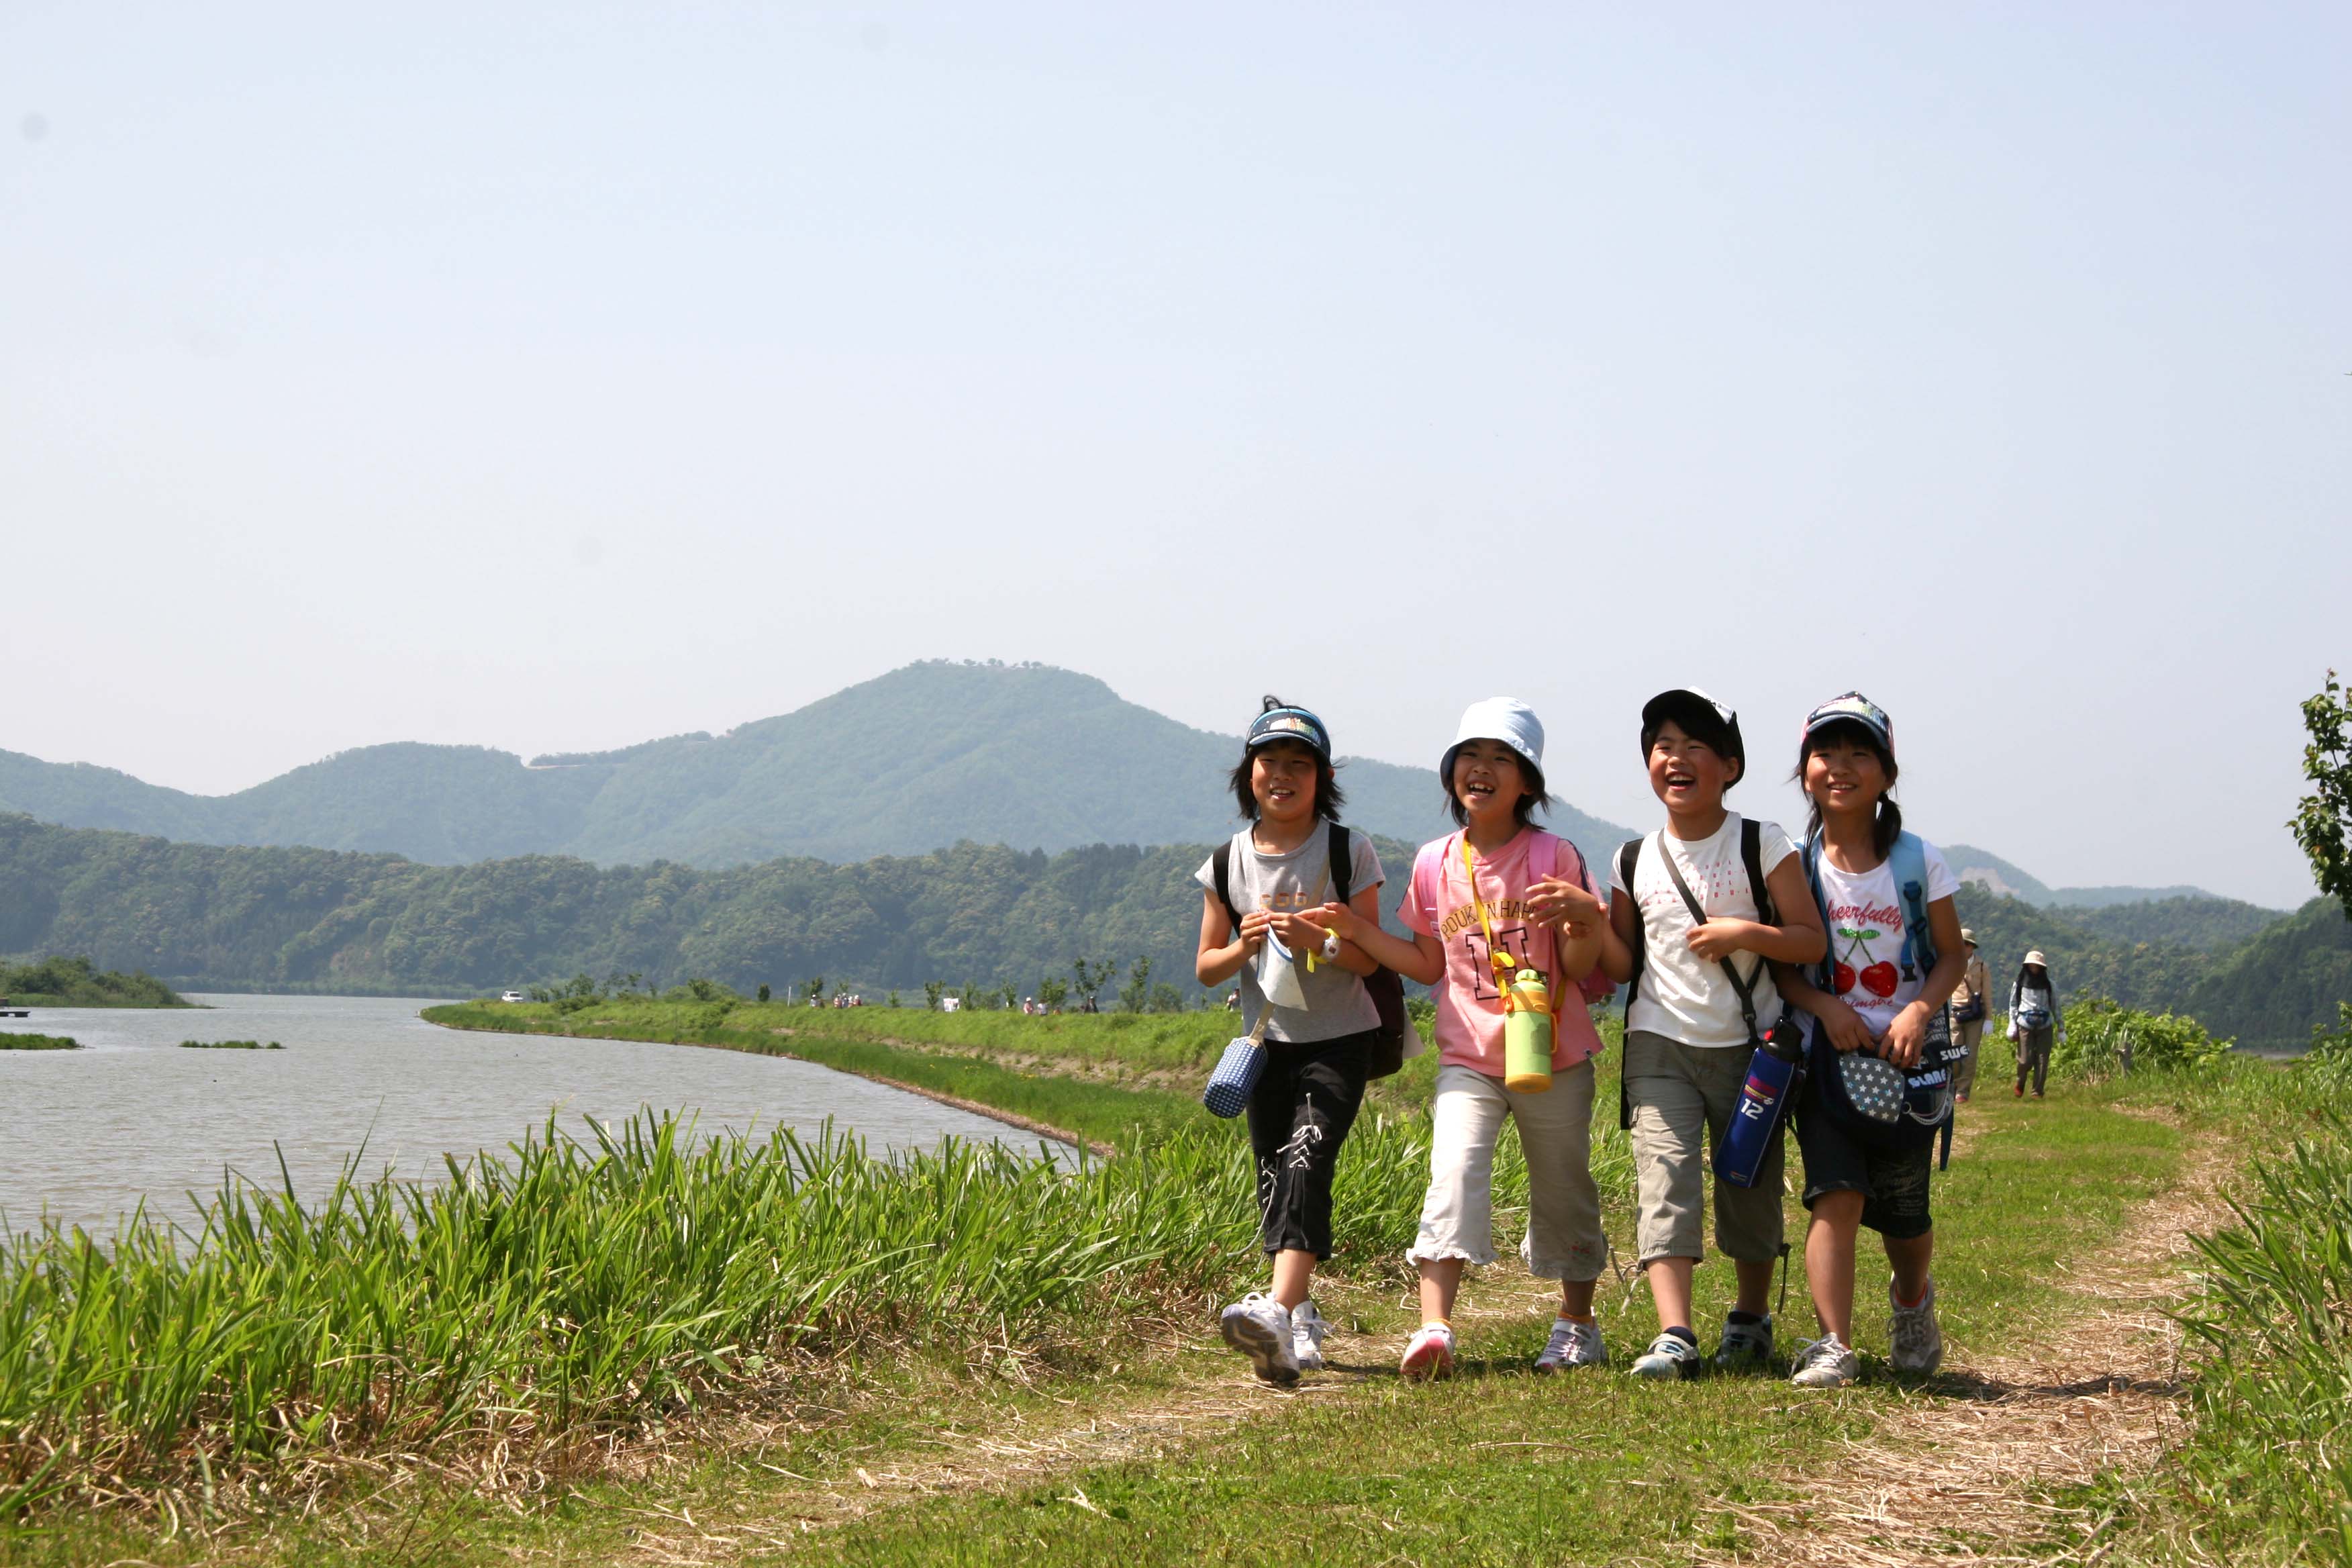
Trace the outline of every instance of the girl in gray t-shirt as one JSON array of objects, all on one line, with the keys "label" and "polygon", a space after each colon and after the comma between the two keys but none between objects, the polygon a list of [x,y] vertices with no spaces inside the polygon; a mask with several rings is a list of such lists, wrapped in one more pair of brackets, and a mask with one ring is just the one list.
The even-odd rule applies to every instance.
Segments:
[{"label": "girl in gray t-shirt", "polygon": [[[1331,1250],[1331,1182],[1339,1152],[1360,1104],[1378,1012],[1363,981],[1377,964],[1308,917],[1347,890],[1347,903],[1364,920],[1378,922],[1382,869],[1367,836],[1338,826],[1342,795],[1333,777],[1328,732],[1314,713],[1269,697],[1251,727],[1230,782],[1247,827],[1213,851],[1197,873],[1203,897],[1195,978],[1204,986],[1219,986],[1238,974],[1245,1028],[1262,1026],[1267,1059],[1246,1108],[1261,1206],[1261,1243],[1273,1266],[1271,1284],[1224,1309],[1220,1322],[1225,1342],[1250,1357],[1260,1378],[1283,1385],[1322,1365],[1319,1346],[1328,1327],[1308,1296],[1313,1269]],[[1343,876],[1332,862],[1335,852],[1346,856]]]}]

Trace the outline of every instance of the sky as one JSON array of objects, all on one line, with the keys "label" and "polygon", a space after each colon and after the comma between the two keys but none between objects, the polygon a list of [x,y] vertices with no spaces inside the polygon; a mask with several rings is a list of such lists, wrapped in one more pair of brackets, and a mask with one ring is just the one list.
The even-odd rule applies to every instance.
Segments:
[{"label": "sky", "polygon": [[1200,728],[1237,732],[1266,690],[1319,708],[1343,752],[1433,764],[1468,700],[1507,691],[1543,714],[1554,791],[1605,818],[1655,820],[1633,733],[1647,695],[1696,682],[1739,709],[1759,776],[1733,804],[1782,814],[1801,714],[1856,687],[1894,712],[1908,819],[1931,839],[1986,847],[2053,884],[2189,883],[2283,907],[2312,891],[2285,824],[2301,789],[2299,702],[2352,660],[2352,13],[2340,6],[1287,6],[542,5],[149,5],[0,0],[0,653],[11,675],[0,747],[219,794],[348,747],[397,740],[585,750],[778,714],[920,657],[1049,661]]}]

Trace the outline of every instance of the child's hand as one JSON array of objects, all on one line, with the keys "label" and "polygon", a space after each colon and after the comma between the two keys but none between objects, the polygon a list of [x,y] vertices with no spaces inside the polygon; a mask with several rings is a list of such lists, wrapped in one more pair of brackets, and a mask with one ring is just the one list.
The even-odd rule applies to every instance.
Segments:
[{"label": "child's hand", "polygon": [[1531,920],[1555,925],[1572,940],[1580,939],[1608,921],[1608,905],[1580,884],[1556,876],[1538,882],[1530,889],[1526,904]]},{"label": "child's hand", "polygon": [[1261,949],[1268,931],[1273,926],[1276,917],[1273,911],[1264,910],[1251,910],[1243,916],[1238,935],[1245,954],[1254,958]]},{"label": "child's hand", "polygon": [[1820,1004],[1816,1016],[1834,1047],[1841,1052],[1873,1049],[1875,1043],[1866,1025],[1850,1005],[1835,998],[1824,997]]},{"label": "child's hand", "polygon": [[1321,912],[1318,910],[1302,913],[1286,911],[1273,915],[1273,928],[1284,944],[1297,954],[1319,949],[1328,935],[1328,922],[1319,923],[1311,917]]},{"label": "child's hand", "polygon": [[1690,949],[1701,959],[1712,962],[1723,960],[1745,949],[1750,932],[1755,929],[1755,922],[1730,919],[1717,919],[1691,928],[1686,938]]},{"label": "child's hand", "polygon": [[1923,1055],[1929,1011],[1916,1001],[1899,1012],[1882,1040],[1880,1054],[1893,1065],[1908,1069],[1916,1065]]},{"label": "child's hand", "polygon": [[1342,942],[1355,942],[1365,924],[1354,910],[1340,903],[1328,902],[1303,913],[1302,920],[1313,927],[1313,934],[1309,940],[1318,947],[1327,931],[1337,934]]}]

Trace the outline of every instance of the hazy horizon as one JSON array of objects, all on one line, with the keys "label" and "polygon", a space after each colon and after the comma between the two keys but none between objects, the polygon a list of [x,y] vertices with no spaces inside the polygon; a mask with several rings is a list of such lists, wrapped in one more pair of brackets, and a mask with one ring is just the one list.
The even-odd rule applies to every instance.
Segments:
[{"label": "hazy horizon", "polygon": [[1643,697],[1693,680],[1740,708],[1757,773],[1732,804],[1793,817],[1785,774],[1806,707],[1857,686],[1895,712],[1909,819],[1931,839],[1984,847],[2054,886],[2188,883],[2284,908],[2312,890],[2284,824],[2301,790],[2299,702],[2352,658],[2352,299],[2344,289],[2347,13],[2316,6],[2157,15],[2125,5],[1925,12],[1103,12],[1087,7],[470,8],[430,4],[369,16],[286,6],[16,6],[0,28],[0,508],[11,521],[0,646],[19,679],[0,748],[221,795],[351,747],[406,740],[584,752],[781,714],[921,657],[1048,661],[1196,728],[1236,733],[1267,689],[1318,708],[1343,752],[1429,766],[1470,699],[1510,690],[1543,713],[1556,793],[1604,819],[1654,821],[1632,732]]}]

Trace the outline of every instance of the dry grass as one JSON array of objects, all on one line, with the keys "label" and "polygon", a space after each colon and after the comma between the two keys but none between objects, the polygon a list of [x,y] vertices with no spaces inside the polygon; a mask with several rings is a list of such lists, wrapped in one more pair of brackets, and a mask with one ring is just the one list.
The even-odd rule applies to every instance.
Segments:
[{"label": "dry grass", "polygon": [[2069,1287],[2084,1306],[2051,1339],[1947,1369],[1827,1465],[1813,1460],[1778,1478],[1797,1494],[1784,1501],[1727,1506],[1745,1537],[1737,1552],[1703,1554],[1700,1562],[1860,1565],[2096,1563],[2106,1519],[2050,1497],[2110,1472],[2145,1472],[2185,1436],[2179,1327],[2166,1310],[2179,1300],[2191,1229],[2210,1226],[2234,1164],[2217,1138],[2193,1144],[2181,1183],[2139,1208],[2119,1238],[2069,1268]]}]

